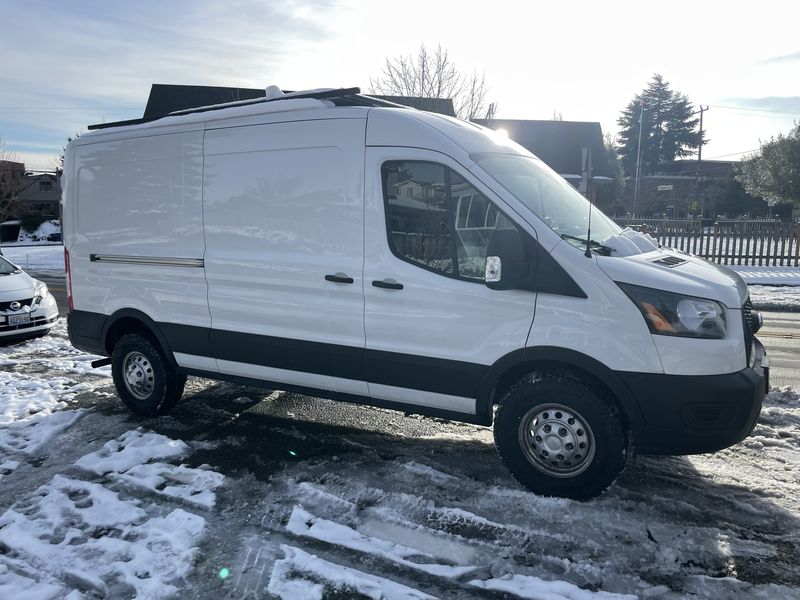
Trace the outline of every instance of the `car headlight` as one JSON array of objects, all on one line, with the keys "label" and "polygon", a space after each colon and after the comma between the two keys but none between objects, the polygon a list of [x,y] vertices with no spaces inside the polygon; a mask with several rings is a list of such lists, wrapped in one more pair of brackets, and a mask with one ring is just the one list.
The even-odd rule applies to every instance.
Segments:
[{"label": "car headlight", "polygon": [[34,305],[41,303],[48,293],[48,289],[47,285],[43,282],[37,281],[35,286],[34,293],[34,297],[32,303]]},{"label": "car headlight", "polygon": [[725,337],[727,330],[725,310],[721,304],[713,300],[683,295],[650,288],[617,282],[619,286],[640,310],[652,334],[711,339],[720,339]]}]

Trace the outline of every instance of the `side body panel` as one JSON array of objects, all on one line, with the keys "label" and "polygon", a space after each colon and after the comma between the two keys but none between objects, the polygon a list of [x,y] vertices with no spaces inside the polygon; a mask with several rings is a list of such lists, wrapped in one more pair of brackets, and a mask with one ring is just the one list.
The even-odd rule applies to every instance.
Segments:
[{"label": "side body panel", "polygon": [[[364,342],[362,274],[363,262],[363,146],[365,119],[325,119],[207,130],[205,140],[204,202],[206,241],[205,267],[209,286],[209,306],[212,318],[211,344],[220,371],[246,377],[288,381],[341,392],[367,394],[361,367]],[[325,280],[327,276],[351,279],[350,283]],[[329,344],[347,347],[341,352],[331,352]],[[351,383],[331,379],[331,371]]]},{"label": "side body panel", "polygon": [[588,298],[573,298],[559,295],[539,294],[536,316],[527,344],[528,348],[545,347],[558,347],[579,352],[600,362],[613,371],[627,371],[651,373],[663,373],[661,361],[653,338],[640,312],[625,294],[597,267],[595,258],[586,258],[581,251],[564,241],[553,249],[550,254],[567,271],[586,294]]},{"label": "side body panel", "polygon": [[[204,250],[202,211],[202,131],[187,132],[77,145],[71,160],[74,171],[65,212],[69,221],[66,242],[70,254],[72,287],[76,310],[110,314],[122,308],[133,308],[148,314],[155,321],[210,326],[206,281],[201,267]],[[98,256],[123,258],[132,262],[91,260]],[[142,260],[157,259],[155,264],[145,264]]]}]

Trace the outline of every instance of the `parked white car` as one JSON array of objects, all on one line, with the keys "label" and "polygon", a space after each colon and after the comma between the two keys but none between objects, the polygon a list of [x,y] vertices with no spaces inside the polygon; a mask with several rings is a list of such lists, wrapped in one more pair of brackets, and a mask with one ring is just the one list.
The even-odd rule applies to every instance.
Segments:
[{"label": "parked white car", "polygon": [[0,343],[9,341],[41,336],[47,334],[58,318],[58,307],[55,299],[49,291],[46,284],[31,277],[5,258],[0,255]]}]

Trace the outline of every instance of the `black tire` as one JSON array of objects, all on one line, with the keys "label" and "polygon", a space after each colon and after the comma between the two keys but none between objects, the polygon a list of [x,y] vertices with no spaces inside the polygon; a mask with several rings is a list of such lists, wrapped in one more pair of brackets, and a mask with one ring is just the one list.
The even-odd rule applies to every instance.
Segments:
[{"label": "black tire", "polygon": [[613,483],[626,466],[628,453],[628,436],[616,408],[586,383],[569,373],[539,373],[528,375],[516,384],[502,397],[495,417],[494,428],[495,446],[502,460],[516,480],[536,494],[584,500],[597,496]]},{"label": "black tire", "polygon": [[118,396],[131,411],[138,415],[148,417],[168,414],[180,400],[187,377],[177,373],[154,343],[139,334],[127,334],[118,341],[114,348],[112,356],[112,374]]}]

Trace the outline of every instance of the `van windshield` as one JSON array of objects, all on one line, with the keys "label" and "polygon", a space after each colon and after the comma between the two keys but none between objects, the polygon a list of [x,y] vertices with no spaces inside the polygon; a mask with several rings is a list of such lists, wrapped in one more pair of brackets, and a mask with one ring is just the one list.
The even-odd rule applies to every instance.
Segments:
[{"label": "van windshield", "polygon": [[[552,229],[575,246],[581,247],[586,240],[590,202],[564,179],[553,171],[538,159],[519,155],[493,154],[479,154],[472,157],[478,165]],[[620,232],[621,228],[594,206],[591,221],[591,239],[601,242]]]}]

